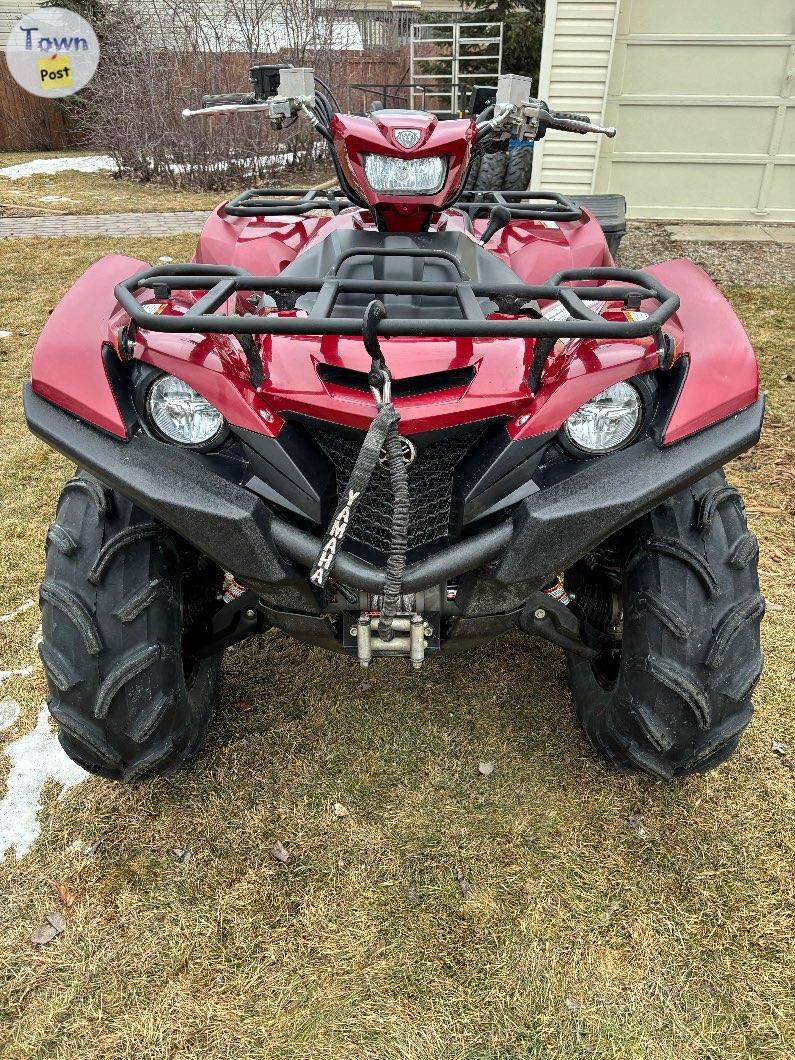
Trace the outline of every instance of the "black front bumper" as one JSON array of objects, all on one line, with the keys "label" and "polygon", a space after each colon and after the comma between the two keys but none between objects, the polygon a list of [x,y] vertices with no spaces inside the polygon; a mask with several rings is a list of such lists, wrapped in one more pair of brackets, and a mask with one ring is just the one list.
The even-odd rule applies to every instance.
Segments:
[{"label": "black front bumper", "polygon": [[[545,585],[604,540],[661,502],[753,446],[760,436],[765,401],[761,396],[754,405],[672,446],[661,448],[649,437],[625,450],[597,460],[585,461],[571,476],[524,499],[503,522],[466,538],[407,568],[403,584],[406,593],[433,586],[489,564],[488,579],[504,585],[520,585],[529,591]],[[284,521],[248,489],[215,473],[203,455],[171,446],[140,433],[127,442],[100,431],[34,394],[29,384],[24,389],[25,414],[31,431],[110,487],[126,495],[243,582],[260,590],[306,579],[306,571],[320,551],[321,539]],[[338,581],[369,592],[381,592],[385,571],[343,551],[338,557],[333,574]]]}]

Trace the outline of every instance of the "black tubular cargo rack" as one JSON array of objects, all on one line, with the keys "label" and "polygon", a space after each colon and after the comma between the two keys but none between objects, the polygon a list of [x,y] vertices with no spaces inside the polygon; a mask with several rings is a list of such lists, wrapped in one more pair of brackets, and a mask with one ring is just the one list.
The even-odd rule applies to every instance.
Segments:
[{"label": "black tubular cargo rack", "polygon": [[461,193],[454,204],[454,208],[467,213],[472,218],[487,213],[496,206],[500,206],[508,210],[512,220],[531,220],[572,221],[581,219],[582,211],[579,205],[562,194],[555,192],[495,190],[469,190]]},{"label": "black tubular cargo rack", "polygon": [[[225,204],[224,209],[228,215],[246,217],[273,217],[305,214],[314,211],[325,211],[336,215],[342,210],[356,205],[339,189],[253,188],[243,192]],[[493,207],[499,206],[508,210],[513,220],[572,221],[582,218],[582,210],[576,202],[556,192],[468,190],[461,192],[455,201],[454,208],[466,213],[472,218],[488,214]]]},{"label": "black tubular cargo rack", "polygon": [[241,193],[225,204],[224,209],[228,215],[246,217],[299,215],[316,210],[327,211],[335,215],[344,209],[354,205],[342,192],[339,188],[324,189],[268,188],[252,188]]},{"label": "black tubular cargo rack", "polygon": [[[357,254],[347,251],[325,277],[256,276],[239,267],[196,264],[172,264],[146,268],[115,286],[115,296],[132,321],[126,340],[133,340],[136,327],[150,332],[249,335],[361,336],[367,339],[400,337],[532,338],[536,340],[530,377],[531,390],[537,391],[544,365],[557,338],[633,339],[653,336],[662,367],[670,367],[671,343],[660,329],[679,307],[679,298],[653,277],[642,272],[611,267],[568,270],[552,275],[545,284],[491,284],[470,281],[458,259],[446,252],[420,248],[395,251],[402,256],[446,259],[457,272],[458,279],[440,282],[339,277],[339,265]],[[386,316],[365,336],[364,316],[334,315],[336,301],[342,293],[370,295],[374,300],[389,295],[454,296],[460,309],[461,318]],[[180,314],[150,314],[136,295],[148,289],[161,301],[180,291],[206,292]],[[217,311],[238,293],[269,295],[269,312],[229,313]],[[616,302],[628,309],[638,309],[642,303],[657,302],[656,308],[646,304],[644,317],[608,320],[591,309],[587,302]],[[307,315],[282,316],[272,310],[293,310],[297,296],[310,292],[318,294]],[[500,310],[522,319],[490,319],[478,298],[492,298]],[[539,301],[558,303],[567,313],[565,320],[542,315]],[[362,255],[374,252],[365,248]]]}]

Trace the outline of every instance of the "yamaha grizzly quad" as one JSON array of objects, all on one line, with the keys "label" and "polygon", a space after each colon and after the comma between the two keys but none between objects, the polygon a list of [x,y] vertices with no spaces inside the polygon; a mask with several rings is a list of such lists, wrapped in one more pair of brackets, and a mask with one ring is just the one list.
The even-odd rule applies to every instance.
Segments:
[{"label": "yamaha grizzly quad", "polygon": [[24,399],[29,428],[82,468],[65,486],[47,536],[41,653],[63,749],[84,768],[127,781],[172,771],[195,757],[212,721],[223,649],[273,626],[311,644],[347,653],[362,665],[397,656],[420,668],[434,653],[462,650],[516,627],[559,644],[567,654],[572,706],[593,748],[617,768],[667,779],[712,768],[731,754],[752,714],[751,695],[761,669],[757,541],[747,528],[741,496],[725,482],[721,467],[757,442],[763,415],[755,357],[738,319],[707,276],[689,261],[668,261],[639,272],[616,267],[590,210],[556,193],[463,191],[468,169],[495,137],[534,139],[548,128],[614,134],[531,99],[527,78],[501,77],[496,105],[476,122],[383,108],[363,117],[335,112],[332,95],[308,70],[259,68],[249,96],[211,97],[196,114],[258,109],[278,127],[303,115],[330,145],[340,186],[329,193],[249,190],[210,214],[192,263],[155,265],[113,254],[92,265],[55,308],[38,342]]}]

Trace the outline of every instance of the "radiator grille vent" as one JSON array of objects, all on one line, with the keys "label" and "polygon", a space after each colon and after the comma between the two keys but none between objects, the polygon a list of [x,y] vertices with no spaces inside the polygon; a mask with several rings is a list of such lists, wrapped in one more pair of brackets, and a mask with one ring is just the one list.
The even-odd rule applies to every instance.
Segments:
[{"label": "radiator grille vent", "polygon": [[[430,443],[420,448],[415,463],[407,470],[410,499],[410,515],[408,545],[409,549],[428,544],[448,536],[453,514],[453,486],[456,467],[483,431],[474,431]],[[349,537],[383,553],[389,552],[393,506],[393,501],[388,470],[379,466],[355,513],[348,531]],[[353,437],[315,428],[309,432],[332,461],[336,473],[337,495],[341,494],[346,487],[364,436]]]}]

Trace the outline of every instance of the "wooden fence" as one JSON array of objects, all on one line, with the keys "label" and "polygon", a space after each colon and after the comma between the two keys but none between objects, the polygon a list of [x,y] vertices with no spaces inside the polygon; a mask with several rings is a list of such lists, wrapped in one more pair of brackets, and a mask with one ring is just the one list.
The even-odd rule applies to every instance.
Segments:
[{"label": "wooden fence", "polygon": [[11,76],[4,61],[0,61],[0,151],[30,151],[76,149],[81,147],[81,135],[70,123],[63,104],[58,101],[40,98],[22,89]]},{"label": "wooden fence", "polygon": [[[0,61],[0,151],[32,151],[78,149],[84,146],[83,135],[69,119],[67,110],[62,102],[40,98],[25,91],[13,80],[4,62]],[[363,53],[351,53],[341,56],[344,73],[337,80],[343,84],[370,82],[397,82],[405,72],[407,59],[404,49],[397,49],[391,54],[377,48]],[[241,54],[229,54],[216,56],[217,65],[227,73],[225,80],[237,90],[245,87],[249,58]],[[356,94],[351,101],[355,107],[363,102],[361,94]],[[345,92],[340,92],[340,103],[343,109],[346,105]],[[214,85],[209,85],[207,91],[219,91]]]}]

